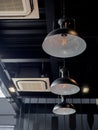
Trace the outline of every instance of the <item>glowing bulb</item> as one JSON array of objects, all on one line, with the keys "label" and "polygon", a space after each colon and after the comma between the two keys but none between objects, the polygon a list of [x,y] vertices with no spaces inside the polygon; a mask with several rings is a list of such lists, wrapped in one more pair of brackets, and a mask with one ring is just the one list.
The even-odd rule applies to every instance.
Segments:
[{"label": "glowing bulb", "polygon": [[9,91],[13,93],[16,92],[15,88],[14,87],[10,87],[9,90]]},{"label": "glowing bulb", "polygon": [[64,45],[66,45],[67,44],[66,37],[63,33],[62,37],[62,41],[61,44]]},{"label": "glowing bulb", "polygon": [[70,79],[73,83],[77,84],[77,83],[74,79],[70,78]]},{"label": "glowing bulb", "polygon": [[68,86],[66,84],[62,84],[62,88],[66,88]]},{"label": "glowing bulb", "polygon": [[84,86],[82,90],[83,93],[89,93],[89,87],[88,86]]},{"label": "glowing bulb", "polygon": [[74,35],[78,35],[78,33],[76,31],[72,30],[71,30],[70,29],[69,34]]},{"label": "glowing bulb", "polygon": [[98,99],[96,99],[96,105],[98,105]]}]

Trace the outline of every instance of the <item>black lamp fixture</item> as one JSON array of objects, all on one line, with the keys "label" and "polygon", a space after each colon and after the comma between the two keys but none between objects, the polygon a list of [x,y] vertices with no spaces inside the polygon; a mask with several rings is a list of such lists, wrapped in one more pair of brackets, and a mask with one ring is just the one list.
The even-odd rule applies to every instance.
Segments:
[{"label": "black lamp fixture", "polygon": [[[42,44],[42,49],[48,54],[52,56],[62,58],[73,57],[78,55],[82,53],[86,48],[86,44],[85,40],[80,37],[79,36],[75,29],[75,23],[75,19],[71,18],[70,20],[70,18],[66,18],[64,12],[65,14],[65,0],[62,0],[62,4],[63,4],[61,9],[64,11],[62,11],[63,13],[61,17],[58,21],[58,23],[60,27],[51,31],[45,38]],[[69,24],[72,20],[74,21],[73,24],[74,22],[73,27],[74,25],[73,29],[74,28],[73,30],[72,27],[67,26],[69,25]]]},{"label": "black lamp fixture", "polygon": [[86,44],[85,40],[78,36],[75,30],[68,29],[67,26],[67,20],[65,19],[60,19],[58,22],[60,26],[60,28],[54,30],[49,33],[44,40],[42,46],[43,50],[48,54],[52,56],[62,58],[73,57],[78,55],[82,53],[86,48]]},{"label": "black lamp fixture", "polygon": [[62,95],[61,98],[61,103],[58,103],[58,104],[54,106],[53,111],[54,114],[61,115],[67,115],[74,114],[76,112],[75,108],[73,104],[67,103],[64,101],[64,97]]},{"label": "black lamp fixture", "polygon": [[[74,79],[70,78],[69,75],[68,70],[64,69],[66,68],[64,67],[60,69],[60,78],[58,78],[52,82],[51,86],[50,87],[50,91],[55,94],[62,95],[71,95],[76,93],[80,91],[80,89],[77,83]],[[65,74],[67,70],[68,75],[65,75]]]}]

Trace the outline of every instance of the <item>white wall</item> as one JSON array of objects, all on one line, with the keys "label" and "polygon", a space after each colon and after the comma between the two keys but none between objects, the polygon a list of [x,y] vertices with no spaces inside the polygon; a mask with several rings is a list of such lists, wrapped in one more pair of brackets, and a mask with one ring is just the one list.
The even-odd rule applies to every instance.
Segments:
[{"label": "white wall", "polygon": [[14,110],[11,105],[7,100],[8,99],[2,98],[0,98],[0,125],[15,125],[16,124],[16,120],[14,116],[15,115],[16,115]]}]

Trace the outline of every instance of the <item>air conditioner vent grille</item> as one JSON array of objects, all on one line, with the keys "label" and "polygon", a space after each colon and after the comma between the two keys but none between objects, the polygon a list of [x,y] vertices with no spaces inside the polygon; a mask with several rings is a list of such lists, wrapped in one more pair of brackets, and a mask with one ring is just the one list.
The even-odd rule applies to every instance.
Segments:
[{"label": "air conditioner vent grille", "polygon": [[16,87],[17,91],[27,92],[25,91],[32,92],[37,92],[35,91],[39,92],[37,91],[41,92],[50,91],[49,79],[47,78],[12,78],[13,81]]},{"label": "air conditioner vent grille", "polygon": [[38,19],[39,17],[39,11],[38,4],[38,0],[30,0],[32,1],[28,0],[0,0],[0,19]]},{"label": "air conditioner vent grille", "polygon": [[23,91],[30,91],[28,90],[32,91],[45,90],[46,89],[45,84],[45,82],[41,81],[32,81],[34,80],[30,81],[29,80],[27,81],[18,81],[17,84],[20,90]]},{"label": "air conditioner vent grille", "polygon": [[0,11],[21,11],[25,8],[23,8],[23,4],[21,0],[0,0]]}]

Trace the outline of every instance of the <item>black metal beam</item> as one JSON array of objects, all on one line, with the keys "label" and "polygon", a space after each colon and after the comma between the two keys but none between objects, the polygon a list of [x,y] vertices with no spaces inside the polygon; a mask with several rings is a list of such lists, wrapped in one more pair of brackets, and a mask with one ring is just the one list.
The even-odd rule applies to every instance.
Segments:
[{"label": "black metal beam", "polygon": [[[24,104],[24,108],[23,106],[24,110],[25,111],[23,112],[28,113],[28,111],[29,105],[30,105],[30,112],[32,113],[36,113],[43,114],[41,113],[46,113],[50,114],[48,113],[52,114],[52,110],[54,106],[54,104],[44,104],[46,103],[43,104]],[[98,106],[95,104],[74,104],[76,110],[76,114],[85,114],[89,113],[98,114]]]},{"label": "black metal beam", "polygon": [[0,25],[1,31],[3,29],[7,30],[5,29],[11,29],[15,28],[19,29],[24,28],[40,28],[45,27],[45,20],[40,19],[36,20],[32,19],[34,20],[24,20],[18,19],[20,20],[16,19],[18,20],[0,20]]},{"label": "black metal beam", "polygon": [[[19,92],[19,95],[22,97],[26,97],[30,98],[29,97],[33,98],[37,97],[35,98],[58,98],[58,95],[54,94],[50,92]],[[69,98],[96,98],[94,99],[98,98],[98,94],[94,92],[86,94],[82,94],[82,92],[79,92],[79,93],[68,96],[70,95],[67,95],[64,97]]]},{"label": "black metal beam", "polygon": [[7,35],[5,36],[9,35],[7,36],[12,35],[40,35],[38,34],[43,35],[41,34],[46,34],[46,30],[44,29],[25,29],[27,30],[23,29],[21,29],[15,30],[17,29],[11,30],[12,29],[6,30],[8,29],[4,30],[0,30],[0,36],[4,36]]}]

